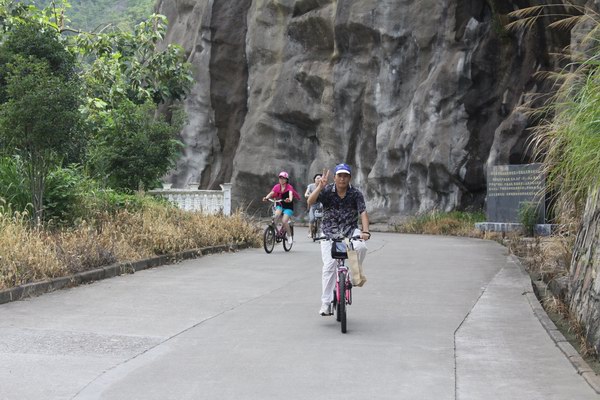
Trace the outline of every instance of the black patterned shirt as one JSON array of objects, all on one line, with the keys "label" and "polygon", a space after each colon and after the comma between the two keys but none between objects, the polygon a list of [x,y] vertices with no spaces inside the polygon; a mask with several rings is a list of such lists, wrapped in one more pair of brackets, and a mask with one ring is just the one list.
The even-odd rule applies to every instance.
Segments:
[{"label": "black patterned shirt", "polygon": [[357,189],[352,186],[348,187],[345,197],[343,199],[337,194],[334,183],[330,183],[322,189],[316,201],[322,203],[324,212],[322,226],[324,235],[328,238],[336,238],[340,236],[348,237],[352,235],[353,231],[358,228],[358,219],[360,214],[366,210],[363,194]]}]

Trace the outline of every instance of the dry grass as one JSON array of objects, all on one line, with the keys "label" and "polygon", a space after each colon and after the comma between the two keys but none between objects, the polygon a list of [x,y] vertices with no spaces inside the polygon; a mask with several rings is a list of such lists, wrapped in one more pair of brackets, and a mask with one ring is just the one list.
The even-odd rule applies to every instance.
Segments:
[{"label": "dry grass", "polygon": [[528,271],[534,278],[548,282],[555,278],[568,275],[572,255],[572,251],[574,244],[575,236],[566,234],[568,235],[556,235],[544,237],[524,238],[516,235],[505,238],[505,243],[511,253],[519,257]]},{"label": "dry grass", "polygon": [[[546,237],[524,238],[516,235],[504,238],[505,243],[512,253],[518,256],[534,280],[539,280],[548,283],[555,279],[568,275],[574,244],[575,236],[566,232],[563,234]],[[541,303],[556,324],[566,336],[572,337],[572,344],[579,349],[579,353],[590,362],[597,362],[598,356],[594,348],[587,343],[585,336],[585,328],[570,311],[568,306],[560,298],[549,294],[541,297]]]},{"label": "dry grass", "polygon": [[435,211],[416,216],[394,226],[395,231],[402,233],[461,236],[466,237],[475,237],[479,238],[483,237],[483,233],[475,228],[475,223],[484,221],[485,217],[480,213],[452,212],[444,212]]},{"label": "dry grass", "polygon": [[15,286],[23,283],[41,280],[51,277],[61,276],[68,272],[66,266],[60,263],[56,256],[56,249],[53,243],[48,241],[46,235],[43,231],[28,228],[28,219],[20,215],[7,216],[0,213],[0,289]]},{"label": "dry grass", "polygon": [[185,250],[230,243],[248,243],[253,246],[260,245],[260,236],[256,226],[239,212],[229,217],[188,212],[151,203],[139,211],[122,211],[97,215],[93,221],[84,221],[74,228],[51,231],[30,228],[26,218],[8,212],[0,213],[0,290],[26,283],[62,276],[111,264],[116,262],[133,261],[157,255],[174,253]]},{"label": "dry grass", "polygon": [[575,339],[579,348],[579,352],[582,357],[597,360],[598,355],[594,347],[588,344],[585,335],[585,328],[570,311],[567,305],[557,297],[549,295],[542,299],[542,304],[545,310],[558,316],[562,320],[557,322],[565,326],[568,331]]}]

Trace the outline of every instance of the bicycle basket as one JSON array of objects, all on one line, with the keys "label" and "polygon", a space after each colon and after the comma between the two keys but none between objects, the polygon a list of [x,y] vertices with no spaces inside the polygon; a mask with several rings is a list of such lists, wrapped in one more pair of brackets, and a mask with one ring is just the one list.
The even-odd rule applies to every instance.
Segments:
[{"label": "bicycle basket", "polygon": [[333,259],[347,259],[348,257],[347,248],[347,244],[343,241],[333,240],[332,242],[331,251],[331,255]]}]

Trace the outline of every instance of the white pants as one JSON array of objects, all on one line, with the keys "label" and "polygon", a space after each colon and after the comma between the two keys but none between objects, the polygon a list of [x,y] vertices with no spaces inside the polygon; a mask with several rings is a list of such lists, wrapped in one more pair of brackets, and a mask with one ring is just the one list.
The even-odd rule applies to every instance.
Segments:
[{"label": "white pants", "polygon": [[[330,304],[333,300],[333,292],[335,285],[336,277],[335,279],[337,261],[331,257],[331,250],[332,242],[328,240],[321,240],[321,249],[323,265],[322,272],[322,304]],[[367,247],[365,241],[356,240],[352,240],[353,246],[357,253],[359,263],[362,264],[367,252]],[[353,236],[360,235],[361,231],[357,229],[353,232]]]}]

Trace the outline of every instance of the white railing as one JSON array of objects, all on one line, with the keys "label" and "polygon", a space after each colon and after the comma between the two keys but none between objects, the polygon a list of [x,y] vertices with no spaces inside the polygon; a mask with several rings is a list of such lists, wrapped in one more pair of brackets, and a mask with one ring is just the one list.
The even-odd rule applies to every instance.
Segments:
[{"label": "white railing", "polygon": [[162,189],[151,190],[147,193],[157,196],[161,196],[178,205],[179,208],[190,211],[200,211],[211,214],[222,212],[225,215],[231,215],[231,193],[232,183],[225,183],[221,185],[222,190],[208,190],[186,189],[171,189],[166,186]]}]

